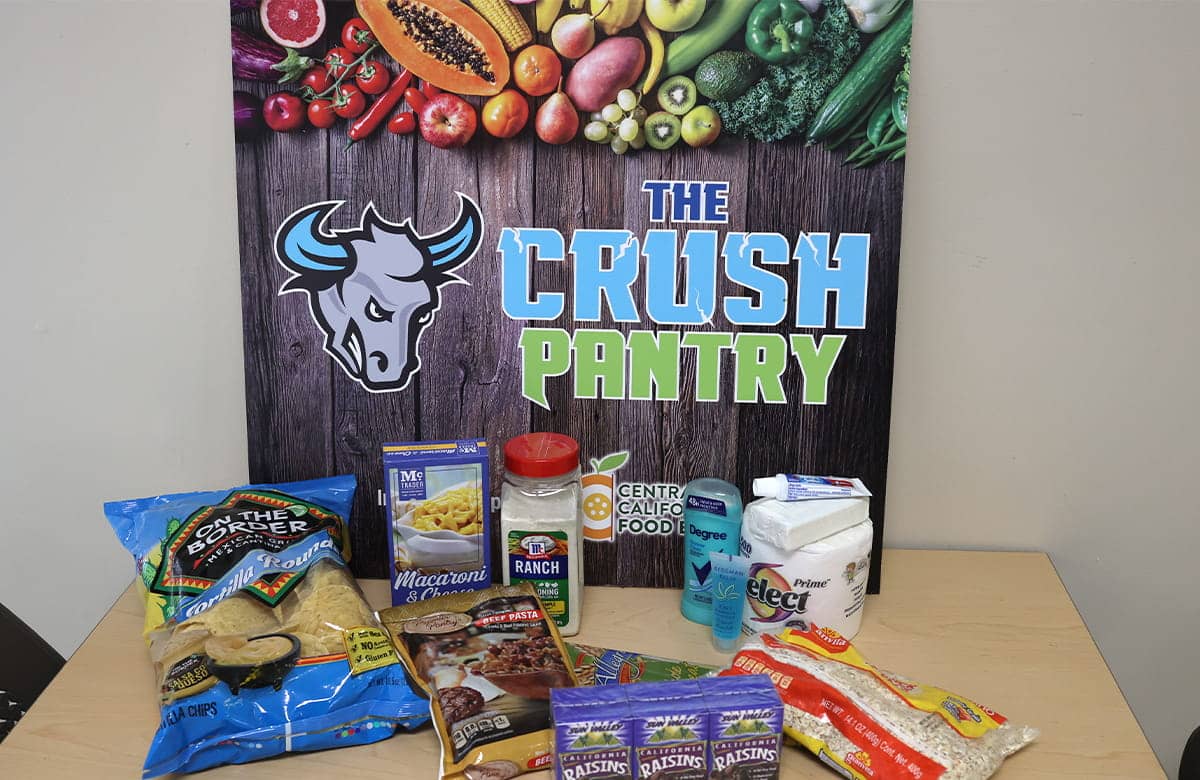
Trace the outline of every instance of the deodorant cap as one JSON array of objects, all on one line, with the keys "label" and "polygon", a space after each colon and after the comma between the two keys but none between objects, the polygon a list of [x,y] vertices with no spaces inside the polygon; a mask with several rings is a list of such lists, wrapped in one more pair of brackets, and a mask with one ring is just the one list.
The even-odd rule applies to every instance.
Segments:
[{"label": "deodorant cap", "polygon": [[777,481],[775,477],[767,477],[763,478],[753,478],[752,491],[755,496],[773,498],[777,498]]}]

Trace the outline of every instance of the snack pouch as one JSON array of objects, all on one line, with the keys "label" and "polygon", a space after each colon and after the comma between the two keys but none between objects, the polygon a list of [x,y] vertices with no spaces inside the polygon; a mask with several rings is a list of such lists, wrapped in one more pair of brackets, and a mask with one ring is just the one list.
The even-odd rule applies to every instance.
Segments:
[{"label": "snack pouch", "polygon": [[599,686],[645,682],[653,682],[700,678],[715,673],[718,667],[630,652],[567,642],[566,646],[569,657],[580,685],[585,686],[595,685]]},{"label": "snack pouch", "polygon": [[1008,722],[1004,716],[965,697],[877,669],[866,660],[849,641],[833,630],[812,626],[806,630],[786,629],[779,637],[764,634],[749,640],[734,658],[730,669],[721,674],[769,674],[784,704],[783,733],[800,743],[842,776],[856,780],[984,780],[998,770],[1004,759],[1038,737],[1038,730]]},{"label": "snack pouch", "polygon": [[176,494],[105,503],[104,511],[122,545],[134,556],[139,586],[146,603],[144,631],[159,682],[162,717],[143,768],[145,779],[173,772],[193,772],[221,764],[244,763],[280,754],[374,742],[391,736],[397,726],[414,729],[428,719],[426,702],[411,688],[388,638],[345,565],[349,555],[346,524],[355,488],[353,475],[284,484],[254,485],[217,491]]},{"label": "snack pouch", "polygon": [[494,586],[478,591],[449,594],[413,604],[392,607],[380,613],[408,669],[430,695],[430,706],[442,747],[441,777],[445,780],[504,780],[528,771],[549,768],[553,759],[550,689],[573,687],[577,684],[554,620],[548,616],[531,582],[510,586]]}]

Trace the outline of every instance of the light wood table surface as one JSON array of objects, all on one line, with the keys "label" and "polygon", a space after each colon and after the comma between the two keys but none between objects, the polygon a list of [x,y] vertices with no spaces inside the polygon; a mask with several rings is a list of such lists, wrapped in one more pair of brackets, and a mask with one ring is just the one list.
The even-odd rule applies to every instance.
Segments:
[{"label": "light wood table surface", "polygon": [[[1042,738],[1007,761],[996,778],[1161,778],[1165,776],[1046,555],[1033,553],[886,550],[884,555],[882,594],[868,598],[864,624],[855,644],[878,666],[961,693],[1002,712],[1013,721],[1040,727]],[[145,753],[158,722],[155,683],[140,632],[143,612],[133,587],[120,598],[0,748],[0,778],[138,778]],[[679,591],[588,587],[585,592],[583,626],[577,641],[700,662],[723,663],[729,659],[711,649],[706,628],[685,621],[678,611]],[[197,777],[272,780],[336,777],[356,779],[435,778],[439,753],[436,735],[428,726],[376,744],[279,758],[207,771]],[[784,749],[782,777],[788,780],[837,777],[801,750]],[[375,607],[388,606],[384,581],[363,581],[364,590]],[[523,777],[544,780],[549,772]]]}]

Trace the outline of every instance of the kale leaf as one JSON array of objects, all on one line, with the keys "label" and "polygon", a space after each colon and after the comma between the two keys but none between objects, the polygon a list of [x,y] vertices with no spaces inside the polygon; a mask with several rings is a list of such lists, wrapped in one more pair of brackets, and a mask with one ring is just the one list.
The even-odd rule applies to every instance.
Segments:
[{"label": "kale leaf", "polygon": [[768,142],[803,134],[829,93],[842,78],[861,51],[860,35],[843,3],[835,2],[827,5],[809,50],[797,61],[788,65],[768,66],[765,75],[740,97],[731,101],[715,101],[711,103],[721,116],[724,132]]}]

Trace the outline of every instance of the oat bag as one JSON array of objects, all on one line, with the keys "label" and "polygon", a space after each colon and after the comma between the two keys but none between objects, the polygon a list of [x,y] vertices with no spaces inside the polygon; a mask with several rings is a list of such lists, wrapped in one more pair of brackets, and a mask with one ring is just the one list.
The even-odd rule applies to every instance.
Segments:
[{"label": "oat bag", "polygon": [[810,626],[807,630],[786,629],[780,636],[760,635],[745,643],[724,675],[765,673],[771,677],[784,703],[784,732],[844,777],[863,780],[984,780],[998,770],[1004,759],[1038,737],[1038,730],[1009,722],[1003,715],[960,695],[875,668],[848,641],[834,630]]}]

